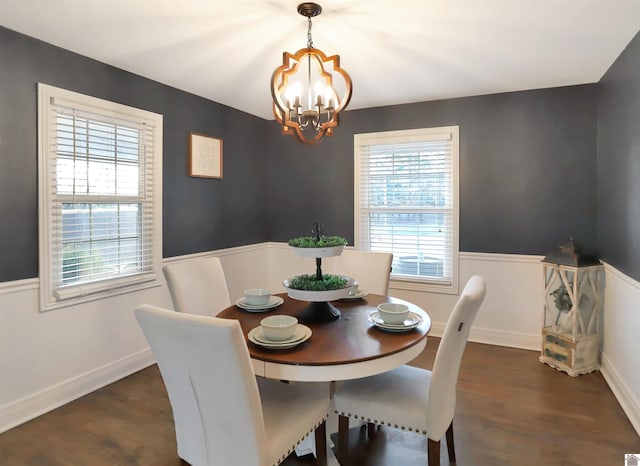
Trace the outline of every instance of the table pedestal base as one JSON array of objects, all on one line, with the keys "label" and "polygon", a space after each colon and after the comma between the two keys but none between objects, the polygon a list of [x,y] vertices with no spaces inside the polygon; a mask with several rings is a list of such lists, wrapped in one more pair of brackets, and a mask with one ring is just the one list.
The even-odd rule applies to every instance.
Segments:
[{"label": "table pedestal base", "polygon": [[306,322],[329,322],[340,318],[341,314],[339,310],[329,302],[310,302],[308,306],[298,315],[299,319]]}]

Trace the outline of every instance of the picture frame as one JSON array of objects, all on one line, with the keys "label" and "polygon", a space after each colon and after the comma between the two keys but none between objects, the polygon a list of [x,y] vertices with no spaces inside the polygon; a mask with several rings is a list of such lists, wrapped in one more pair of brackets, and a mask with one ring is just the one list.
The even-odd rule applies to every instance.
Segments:
[{"label": "picture frame", "polygon": [[223,142],[221,138],[216,137],[194,132],[189,132],[189,158],[188,162],[189,176],[194,177],[218,179],[223,179]]}]

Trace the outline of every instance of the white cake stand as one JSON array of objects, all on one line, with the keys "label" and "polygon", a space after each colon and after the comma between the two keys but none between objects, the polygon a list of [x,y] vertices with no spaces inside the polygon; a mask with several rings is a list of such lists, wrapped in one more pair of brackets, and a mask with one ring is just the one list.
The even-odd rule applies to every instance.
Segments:
[{"label": "white cake stand", "polygon": [[[309,305],[297,316],[302,320],[308,322],[328,322],[340,318],[341,312],[329,302],[348,297],[350,289],[356,282],[352,277],[341,276],[347,281],[345,287],[340,289],[323,291],[309,291],[294,289],[289,287],[290,279],[284,280],[283,284],[290,298],[302,301],[308,301]],[[321,262],[323,257],[341,256],[344,246],[339,246],[324,248],[305,248],[293,247],[294,253],[299,256],[312,258],[316,258],[316,277],[320,280],[322,279]]]}]

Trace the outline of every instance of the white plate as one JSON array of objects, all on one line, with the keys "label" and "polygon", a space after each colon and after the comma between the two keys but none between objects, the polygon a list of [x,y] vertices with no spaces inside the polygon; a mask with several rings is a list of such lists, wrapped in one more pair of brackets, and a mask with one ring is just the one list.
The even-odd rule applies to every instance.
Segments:
[{"label": "white plate", "polygon": [[268,341],[265,336],[261,336],[262,330],[260,326],[256,327],[249,331],[248,338],[251,342],[262,347],[272,349],[285,349],[292,348],[302,343],[310,338],[312,334],[311,328],[301,324],[297,324],[294,335],[291,339],[285,341],[275,342]]},{"label": "white plate", "polygon": [[262,344],[273,345],[288,344],[300,341],[307,335],[303,327],[299,324],[297,324],[294,329],[293,335],[289,338],[285,340],[273,340],[268,338],[263,330],[259,326],[257,331],[253,333],[252,337],[257,341]]},{"label": "white plate", "polygon": [[407,319],[406,318],[402,324],[390,324],[385,322],[380,316],[378,311],[373,311],[368,316],[368,320],[377,327],[385,331],[398,332],[408,331],[417,327],[422,324],[423,321],[421,315],[409,311],[409,315]]},{"label": "white plate", "polygon": [[271,296],[269,300],[266,304],[262,305],[254,305],[246,303],[244,298],[241,298],[236,301],[236,305],[241,308],[250,312],[263,312],[271,309],[280,305],[284,302],[284,298],[277,296]]},{"label": "white plate", "polygon": [[339,245],[341,246],[327,247],[308,248],[292,247],[292,248],[297,256],[304,257],[318,258],[321,257],[332,257],[341,255],[344,249],[344,245]]},{"label": "white plate", "polygon": [[369,294],[368,293],[367,291],[362,289],[359,289],[357,293],[352,295],[350,293],[349,295],[345,297],[340,299],[340,301],[347,301],[358,300],[362,299]]}]

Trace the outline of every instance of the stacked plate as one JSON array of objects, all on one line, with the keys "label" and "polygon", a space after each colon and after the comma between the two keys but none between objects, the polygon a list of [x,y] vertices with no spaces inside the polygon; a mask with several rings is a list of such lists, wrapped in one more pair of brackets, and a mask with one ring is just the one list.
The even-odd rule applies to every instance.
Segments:
[{"label": "stacked plate", "polygon": [[247,304],[244,297],[237,300],[235,304],[239,307],[250,312],[265,312],[276,307],[280,306],[284,301],[283,297],[275,296],[271,296],[269,300],[266,304],[260,305]]},{"label": "stacked plate", "polygon": [[379,311],[373,311],[368,316],[369,322],[382,330],[392,332],[402,332],[411,330],[422,324],[423,320],[420,315],[410,311],[408,317],[402,323],[394,324],[386,323],[380,316]]},{"label": "stacked plate", "polygon": [[283,341],[277,341],[271,340],[264,336],[262,328],[260,326],[256,327],[249,331],[248,336],[249,341],[264,348],[275,349],[285,349],[292,348],[306,341],[311,337],[312,333],[310,328],[301,324],[297,324],[294,334],[291,338]]}]

